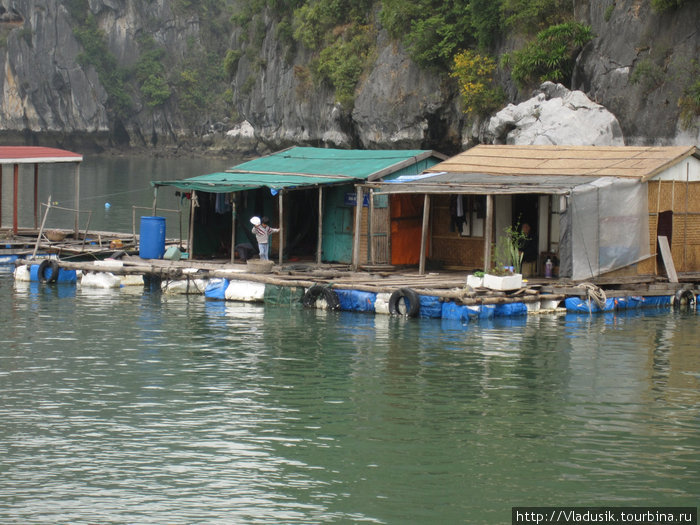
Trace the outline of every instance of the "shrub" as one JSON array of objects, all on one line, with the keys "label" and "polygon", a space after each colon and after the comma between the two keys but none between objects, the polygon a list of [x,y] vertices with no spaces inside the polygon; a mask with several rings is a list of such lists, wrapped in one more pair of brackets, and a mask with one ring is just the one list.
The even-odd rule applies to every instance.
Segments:
[{"label": "shrub", "polygon": [[495,62],[491,57],[481,55],[473,51],[467,50],[457,54],[454,59],[451,76],[457,79],[464,104],[465,112],[475,115],[485,115],[498,108],[506,97],[503,91],[494,85],[493,74],[496,68]]},{"label": "shrub", "polygon": [[665,76],[663,69],[647,57],[636,64],[630,76],[629,81],[631,84],[640,85],[645,93],[648,93],[658,88],[663,84]]},{"label": "shrub", "polygon": [[693,122],[700,114],[700,79],[697,79],[694,83],[685,88],[682,96],[679,98],[678,105],[681,111],[680,116],[681,124],[684,129],[688,129],[692,126]]},{"label": "shrub", "polygon": [[569,22],[562,24],[554,25],[538,33],[535,39],[529,43],[522,49],[513,52],[510,58],[512,65],[512,78],[522,87],[548,80],[558,82],[568,82],[571,77],[576,56],[584,45],[594,37],[590,27],[576,22]]},{"label": "shrub", "polygon": [[658,12],[663,12],[679,8],[681,6],[689,0],[652,0],[651,3],[653,9]]}]

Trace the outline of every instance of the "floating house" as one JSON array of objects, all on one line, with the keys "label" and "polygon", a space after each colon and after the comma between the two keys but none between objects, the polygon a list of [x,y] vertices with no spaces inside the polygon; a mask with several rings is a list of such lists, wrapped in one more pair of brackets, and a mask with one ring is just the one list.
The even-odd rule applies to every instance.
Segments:
[{"label": "floating house", "polygon": [[695,147],[607,147],[479,145],[427,169],[421,175],[365,184],[360,190],[369,191],[374,197],[387,196],[400,205],[391,207],[397,221],[413,222],[417,232],[413,243],[420,239],[420,272],[425,272],[426,262],[459,269],[489,269],[491,262],[492,247],[506,227],[527,222],[532,226],[538,254],[537,274],[542,275],[547,258],[556,261],[558,276],[581,280],[601,276],[670,275],[677,272],[700,272],[700,155]]},{"label": "floating house", "polygon": [[447,157],[434,151],[420,150],[350,150],[304,147],[295,147],[240,164],[226,171],[180,180],[153,182],[157,192],[170,187],[190,202],[189,247],[193,258],[209,258],[234,257],[235,247],[240,244],[256,245],[249,220],[254,216],[268,216],[272,226],[280,228],[279,235],[272,235],[271,252],[277,255],[279,262],[299,260],[345,263],[370,261],[388,263],[390,250],[390,221],[388,199],[386,195],[372,200],[359,196],[355,185],[421,173]]},{"label": "floating house", "polygon": [[[75,167],[74,174],[75,202],[75,234],[77,239],[79,228],[79,212],[80,164],[83,159],[82,155],[61,149],[35,146],[0,146],[0,229],[2,229],[2,200],[3,190],[2,177],[4,169],[11,166],[13,175],[13,191],[12,232],[17,235],[19,227],[18,220],[20,173],[20,167],[30,166],[33,183],[34,229],[38,227],[39,208],[38,195],[38,177],[40,165],[60,163],[73,163]],[[22,170],[22,175],[26,177],[26,170]]]}]

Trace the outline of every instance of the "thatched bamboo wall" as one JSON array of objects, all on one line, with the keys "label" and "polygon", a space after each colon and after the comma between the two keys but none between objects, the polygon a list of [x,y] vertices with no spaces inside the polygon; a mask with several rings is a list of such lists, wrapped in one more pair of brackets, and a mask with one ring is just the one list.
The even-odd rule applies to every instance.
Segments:
[{"label": "thatched bamboo wall", "polygon": [[[658,253],[657,233],[659,213],[667,211],[673,211],[672,228],[672,235],[670,241],[671,252],[675,267],[677,272],[700,272],[700,182],[658,181],[649,181],[649,210],[650,250],[652,254]],[[640,273],[653,273],[665,275],[664,267],[659,267],[655,257],[640,266]]]}]

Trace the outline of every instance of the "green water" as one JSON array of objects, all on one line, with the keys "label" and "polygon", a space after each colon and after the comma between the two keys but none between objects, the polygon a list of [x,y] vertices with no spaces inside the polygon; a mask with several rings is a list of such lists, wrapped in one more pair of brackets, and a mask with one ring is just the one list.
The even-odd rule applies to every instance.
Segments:
[{"label": "green water", "polygon": [[207,301],[201,296],[146,295],[140,290],[105,291],[14,283],[9,273],[0,274],[0,423],[0,523],[509,523],[512,505],[657,505],[696,506],[700,495],[700,318],[697,313],[652,312],[618,317],[554,316],[468,325],[438,320],[399,319],[354,313],[336,313]]},{"label": "green water", "polygon": [[[106,291],[16,283],[5,270],[0,281],[0,524],[148,523],[166,524],[461,523],[489,524],[510,523],[511,507],[525,505],[698,506],[700,491],[700,314],[659,309],[619,316],[541,316],[466,325],[444,320],[399,319],[355,313],[336,313],[207,301],[202,297],[147,294],[140,290]],[[93,209],[93,228],[129,231],[133,204],[151,206],[150,180],[193,176],[222,169],[236,162],[150,159],[87,159],[81,170],[81,209]],[[41,175],[41,196],[71,206],[71,177]],[[8,224],[10,186],[6,175],[3,196],[3,224]],[[163,191],[159,199],[166,208],[179,205],[172,192]],[[30,217],[25,186],[21,186],[22,217]],[[178,224],[167,214],[170,235]]]}]

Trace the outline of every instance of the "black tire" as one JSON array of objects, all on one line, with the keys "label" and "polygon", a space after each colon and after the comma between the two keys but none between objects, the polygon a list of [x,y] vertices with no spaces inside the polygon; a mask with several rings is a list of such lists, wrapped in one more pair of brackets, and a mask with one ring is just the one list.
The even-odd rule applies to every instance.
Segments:
[{"label": "black tire", "polygon": [[[46,259],[40,263],[38,270],[38,276],[39,282],[44,283],[51,283],[56,282],[58,278],[59,268],[58,262],[54,260]],[[47,268],[50,268],[51,272],[48,278],[46,276],[46,272]]]},{"label": "black tire", "polygon": [[677,307],[694,307],[696,303],[696,299],[695,295],[692,290],[686,289],[682,290],[678,290],[675,295],[673,304]]},{"label": "black tire", "polygon": [[410,288],[401,288],[394,292],[393,292],[389,300],[389,312],[394,315],[413,317],[417,317],[420,310],[420,300],[418,294]]},{"label": "black tire", "polygon": [[302,299],[302,303],[304,307],[310,308],[314,307],[317,300],[320,299],[324,299],[327,304],[327,310],[340,310],[340,302],[338,296],[331,288],[320,285],[313,285],[307,290]]}]

